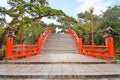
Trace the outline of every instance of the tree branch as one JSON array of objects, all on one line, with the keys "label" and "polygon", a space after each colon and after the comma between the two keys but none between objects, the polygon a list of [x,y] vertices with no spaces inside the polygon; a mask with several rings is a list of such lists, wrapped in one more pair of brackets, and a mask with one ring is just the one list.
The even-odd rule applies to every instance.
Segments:
[{"label": "tree branch", "polygon": [[45,15],[33,18],[32,20],[42,19],[40,18],[44,17],[51,16],[56,16],[54,14],[50,15],[51,14],[47,14]]}]

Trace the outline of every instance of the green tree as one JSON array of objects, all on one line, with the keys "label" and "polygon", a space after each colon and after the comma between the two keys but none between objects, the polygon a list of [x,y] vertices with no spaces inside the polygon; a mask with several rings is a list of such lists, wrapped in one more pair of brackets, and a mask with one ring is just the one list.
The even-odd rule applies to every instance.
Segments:
[{"label": "green tree", "polygon": [[82,12],[77,14],[77,15],[79,22],[81,22],[88,23],[88,22],[90,19],[90,13],[87,11],[83,12],[85,13]]},{"label": "green tree", "polygon": [[73,29],[79,37],[82,37],[87,44],[90,44],[90,35],[88,35],[92,32],[91,31],[90,23],[82,24],[84,23],[78,23],[74,25]]},{"label": "green tree", "polygon": [[[89,27],[88,27],[90,29],[89,31],[89,34],[87,34],[87,36],[86,36],[87,38],[84,39],[86,39],[89,40],[89,42],[91,42],[91,20],[90,20],[90,13],[88,11],[85,11],[84,13],[78,13],[77,17],[78,16],[78,19],[80,24],[81,23],[81,25],[83,24],[84,25],[86,24],[86,25],[89,24]],[[98,24],[98,22],[100,20],[100,16],[98,16],[93,14],[93,20],[94,20],[94,36],[95,36],[95,44],[102,44],[102,43],[100,43],[101,40],[98,40],[98,37],[100,39],[102,38],[102,31],[101,30],[99,32],[97,23]],[[98,35],[100,35],[98,36]],[[86,28],[87,29],[87,28]],[[78,29],[79,30],[79,29]],[[103,40],[102,41],[103,41]]]},{"label": "green tree", "polygon": [[[35,21],[35,20],[39,20],[43,18],[44,17],[52,17],[61,16],[65,15],[62,10],[60,10],[54,9],[50,7],[47,5],[49,3],[45,0],[30,0],[29,2],[25,0],[9,0],[8,3],[9,5],[10,3],[11,7],[10,9],[5,9],[4,7],[0,7],[0,14],[7,15],[11,17],[12,19],[12,21],[8,24],[11,25],[16,28],[18,32],[15,33],[17,34],[21,29],[24,30],[22,29],[28,25],[28,24],[31,25],[31,23]],[[5,34],[3,34],[7,31],[5,30],[6,31],[2,34],[0,41],[2,40],[3,41],[4,41]],[[0,49],[1,47],[3,42],[2,42],[0,42]]]},{"label": "green tree", "polygon": [[59,27],[59,25],[57,25],[53,23],[48,25],[51,29],[52,33],[55,33],[56,31],[56,27]]},{"label": "green tree", "polygon": [[110,26],[111,27],[114,29],[114,28],[118,28],[118,27],[120,24],[119,20],[120,21],[119,17],[120,19],[120,13],[119,15],[120,11],[120,6],[113,6],[115,7],[110,7],[104,12],[102,17],[101,18],[100,22],[99,23],[99,27],[104,28],[106,28]]},{"label": "green tree", "polygon": [[77,24],[77,20],[72,17],[65,15],[67,16],[64,16],[58,17],[57,21],[62,25],[59,27],[63,29],[63,32],[65,32],[65,28],[66,29],[70,27],[73,27],[76,22]]},{"label": "green tree", "polygon": [[[116,6],[112,7],[108,7],[108,8],[103,14],[100,18],[97,24],[97,28],[98,26],[97,30],[98,34],[102,33],[100,32],[104,30],[102,29],[106,29],[108,27],[112,27],[114,30],[112,34],[115,38],[115,46],[118,47],[120,46],[119,41],[120,43],[120,37],[119,39],[120,33],[119,34],[120,30],[120,6]],[[99,38],[99,35],[98,36]]]}]

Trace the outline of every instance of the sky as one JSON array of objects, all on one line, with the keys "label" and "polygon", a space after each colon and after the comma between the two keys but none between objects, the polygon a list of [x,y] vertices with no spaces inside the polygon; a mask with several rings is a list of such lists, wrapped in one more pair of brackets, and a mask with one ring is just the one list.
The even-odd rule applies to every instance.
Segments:
[{"label": "sky", "polygon": [[90,7],[94,7],[95,8],[94,13],[95,14],[99,14],[97,15],[101,14],[101,11],[105,11],[106,10],[108,6],[120,5],[120,0],[48,0],[50,6],[57,9],[61,9],[69,15],[75,17],[76,17],[77,13],[86,11],[90,11],[89,10]]},{"label": "sky", "polygon": [[[63,10],[67,15],[72,16],[77,19],[77,14],[82,12],[89,11],[90,6],[91,7],[94,7],[94,13],[92,14],[97,14],[98,15],[102,14],[102,12],[106,11],[107,7],[109,6],[113,7],[112,6],[116,5],[120,5],[120,0],[48,0],[49,4],[52,8],[59,9]],[[50,23],[48,22],[52,23],[50,22],[58,24],[55,20],[49,20],[45,18],[43,18],[43,21]]]},{"label": "sky", "polygon": [[[98,15],[102,14],[102,12],[106,11],[107,7],[109,6],[120,5],[120,0],[46,0],[49,2],[49,6],[50,6],[55,9],[59,9],[63,10],[63,13],[64,11],[67,15],[72,16],[77,19],[77,14],[81,12],[89,11],[89,9],[90,7],[94,7],[94,13],[92,14],[97,14]],[[49,24],[50,23],[51,23],[60,24],[56,22],[56,20],[44,18],[41,20]],[[0,0],[0,6],[7,6],[8,7],[7,3],[6,5],[7,0]]]}]

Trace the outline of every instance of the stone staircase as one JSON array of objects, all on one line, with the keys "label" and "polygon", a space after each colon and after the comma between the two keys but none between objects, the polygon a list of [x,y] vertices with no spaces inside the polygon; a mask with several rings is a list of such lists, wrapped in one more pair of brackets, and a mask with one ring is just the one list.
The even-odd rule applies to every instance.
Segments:
[{"label": "stone staircase", "polygon": [[42,49],[42,53],[78,53],[78,51],[75,43],[74,42],[74,41],[71,35],[65,34],[52,34],[50,35],[49,35],[45,42],[45,43]]},{"label": "stone staircase", "polygon": [[120,80],[120,64],[112,64],[108,62],[110,61],[106,61],[102,59],[91,57],[79,54],[75,43],[71,35],[65,34],[50,34],[45,41],[45,42],[42,49],[42,53],[37,55],[32,56],[27,58],[16,60],[0,61],[0,80]]}]

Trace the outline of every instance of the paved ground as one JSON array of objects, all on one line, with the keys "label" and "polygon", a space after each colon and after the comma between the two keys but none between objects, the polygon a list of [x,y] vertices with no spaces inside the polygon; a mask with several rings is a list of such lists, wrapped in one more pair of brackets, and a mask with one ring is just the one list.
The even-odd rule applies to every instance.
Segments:
[{"label": "paved ground", "polygon": [[43,63],[47,63],[45,64],[50,63],[59,63],[57,64],[62,63],[77,63],[86,64],[90,63],[88,64],[93,63],[97,64],[98,62],[98,64],[101,63],[107,63],[108,61],[98,58],[91,57],[79,54],[75,53],[45,53],[37,55],[30,57],[26,58],[17,60],[10,60],[6,62],[15,63],[40,63],[38,64]]},{"label": "paved ground", "polygon": [[42,53],[78,53],[78,50],[73,38],[72,37],[71,35],[67,34],[50,34],[45,41],[45,42],[42,49]]},{"label": "paved ground", "polygon": [[44,46],[42,50],[42,54],[37,55],[25,58],[24,59],[14,60],[1,61],[0,64],[0,80],[120,80],[120,64],[110,64],[109,61],[106,61],[102,59],[90,57],[84,55],[78,54],[77,48],[74,42],[74,41],[70,35],[56,34],[55,34],[48,36],[48,37],[45,42]]},{"label": "paved ground", "polygon": [[99,77],[108,76],[106,77],[116,76],[120,78],[120,65],[118,64],[73,64],[75,65],[71,64],[31,64],[33,65],[29,64],[28,65],[24,64],[18,64],[20,65],[14,64],[0,64],[0,75],[3,76],[18,78],[21,77],[32,78],[34,77],[41,78],[45,79],[43,78],[59,78],[57,79],[62,78],[70,78],[68,79],[74,78],[90,76],[94,77],[98,76]]},{"label": "paved ground", "polygon": [[[85,80],[85,77],[96,79],[96,75],[99,80],[102,77],[108,79],[113,77],[117,79],[119,79],[120,77],[120,64],[109,64],[108,61],[106,61],[102,59],[95,58],[86,56],[79,54],[74,54],[70,53],[64,54],[66,53],[57,54],[59,53],[54,54],[50,53],[51,54],[45,53],[44,54],[36,55],[25,59],[21,59],[14,61],[15,60],[7,61],[11,63],[12,64],[0,64],[0,77],[15,78],[22,78],[20,77],[26,78],[30,78],[28,79],[35,78],[45,79],[47,78],[52,79],[56,78],[54,79],[77,79],[75,78],[79,79],[84,78]],[[108,64],[105,64],[106,63]]]},{"label": "paved ground", "polygon": [[33,65],[29,64],[28,65],[24,64],[19,64],[21,65],[13,64],[0,64],[0,75],[9,75],[7,74],[11,75],[9,74],[14,75],[23,75],[21,74],[29,75],[33,74],[36,75],[54,75],[54,73],[57,73],[61,75],[72,75],[70,74],[75,75],[103,75],[103,74],[105,75],[120,74],[120,65],[118,64],[73,64],[75,65],[71,64],[31,64]]}]

